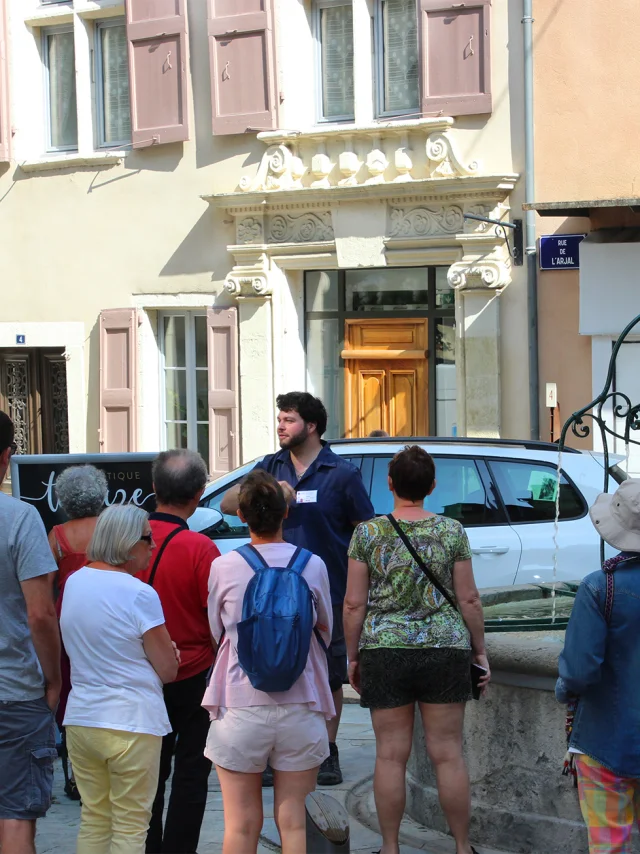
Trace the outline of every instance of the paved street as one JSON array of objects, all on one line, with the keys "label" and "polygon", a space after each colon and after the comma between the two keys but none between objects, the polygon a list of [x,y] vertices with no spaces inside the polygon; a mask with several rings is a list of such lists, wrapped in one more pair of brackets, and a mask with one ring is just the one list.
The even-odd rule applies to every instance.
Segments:
[{"label": "paved street", "polygon": [[[342,786],[324,790],[351,809],[351,852],[374,852],[380,848],[381,838],[372,828],[375,824],[370,778],[373,771],[375,752],[375,742],[368,712],[355,704],[346,704],[340,730],[339,744],[344,780]],[[80,815],[79,805],[68,800],[64,794],[61,768],[56,770],[55,802],[46,819],[39,824],[37,843],[38,854],[73,854]],[[220,854],[224,828],[221,791],[214,771],[210,779],[210,791],[198,854]],[[426,830],[407,818],[402,829],[402,854],[417,854],[424,851],[430,854],[453,854],[455,849],[450,839]],[[273,790],[264,790],[264,807],[265,817],[260,854],[280,850],[277,831],[273,819]],[[479,854],[499,854],[499,852],[478,848]]]}]

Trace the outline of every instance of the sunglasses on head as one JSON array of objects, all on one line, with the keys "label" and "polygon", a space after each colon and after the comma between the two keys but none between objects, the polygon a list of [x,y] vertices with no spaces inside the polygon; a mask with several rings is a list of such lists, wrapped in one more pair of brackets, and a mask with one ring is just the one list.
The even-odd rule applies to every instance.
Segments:
[{"label": "sunglasses on head", "polygon": [[145,534],[140,537],[140,540],[146,542],[150,545],[152,544],[153,540],[153,536],[150,532],[149,534]]}]

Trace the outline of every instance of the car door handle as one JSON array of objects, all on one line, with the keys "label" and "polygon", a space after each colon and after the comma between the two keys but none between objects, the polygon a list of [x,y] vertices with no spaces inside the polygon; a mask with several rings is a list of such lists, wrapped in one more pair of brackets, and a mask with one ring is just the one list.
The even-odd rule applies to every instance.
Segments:
[{"label": "car door handle", "polygon": [[485,546],[487,547],[472,548],[472,554],[506,554],[509,550],[509,546]]}]

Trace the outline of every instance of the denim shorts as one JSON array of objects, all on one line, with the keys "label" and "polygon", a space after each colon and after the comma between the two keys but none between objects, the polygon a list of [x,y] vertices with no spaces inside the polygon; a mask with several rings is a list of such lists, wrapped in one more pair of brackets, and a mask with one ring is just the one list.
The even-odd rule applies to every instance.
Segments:
[{"label": "denim shorts", "polygon": [[44,698],[28,701],[0,701],[0,820],[35,820],[44,816],[51,805],[54,765],[57,754],[55,742],[55,727],[54,716]]}]

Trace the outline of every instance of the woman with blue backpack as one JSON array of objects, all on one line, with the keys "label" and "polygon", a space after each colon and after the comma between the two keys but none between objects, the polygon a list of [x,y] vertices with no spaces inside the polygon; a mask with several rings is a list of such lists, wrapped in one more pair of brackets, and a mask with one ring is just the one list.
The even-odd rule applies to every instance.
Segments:
[{"label": "woman with blue backpack", "polygon": [[332,608],[327,567],[319,557],[284,541],[281,527],[289,509],[281,486],[272,475],[258,469],[247,476],[240,490],[238,515],[249,527],[252,542],[213,561],[210,578],[208,610],[212,636],[218,647],[214,669],[202,704],[212,716],[205,754],[215,764],[222,790],[225,828],[222,854],[256,854],[263,822],[262,797],[262,774],[268,762],[274,770],[274,817],[281,837],[283,854],[306,854],[306,796],[315,789],[318,769],[329,753],[326,722],[336,714],[329,685],[326,649],[332,633]]}]

